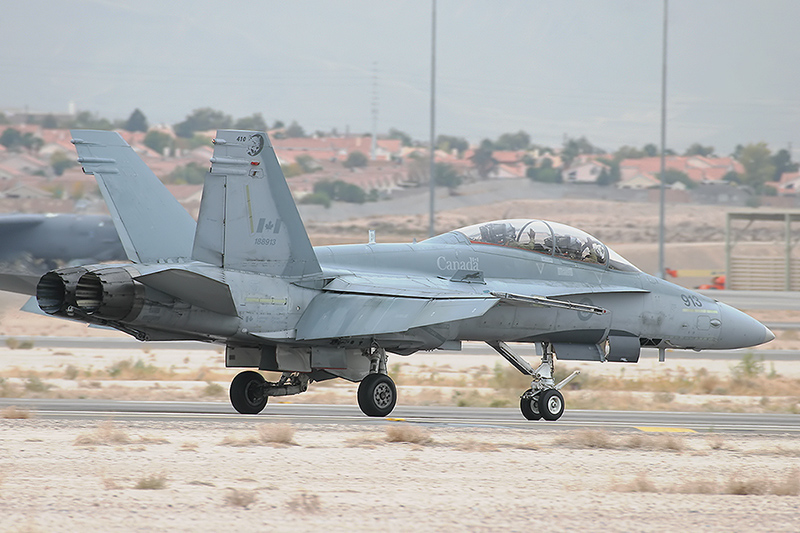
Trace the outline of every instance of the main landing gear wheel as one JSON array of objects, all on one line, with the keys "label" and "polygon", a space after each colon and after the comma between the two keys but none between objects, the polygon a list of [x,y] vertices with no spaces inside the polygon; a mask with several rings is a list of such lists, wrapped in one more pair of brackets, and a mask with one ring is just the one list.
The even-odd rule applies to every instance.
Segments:
[{"label": "main landing gear wheel", "polygon": [[565,405],[563,396],[557,389],[546,389],[539,394],[539,400],[538,405],[541,415],[545,420],[552,421],[558,420],[563,414]]},{"label": "main landing gear wheel", "polygon": [[390,414],[396,404],[397,395],[395,385],[393,381],[388,375],[377,373],[373,373],[366,376],[359,384],[357,397],[359,406],[363,413],[368,416],[379,417],[384,417]]},{"label": "main landing gear wheel", "polygon": [[524,417],[528,420],[540,420],[542,416],[539,411],[539,393],[538,393],[527,398],[524,394],[520,399],[520,409]]},{"label": "main landing gear wheel", "polygon": [[261,374],[253,371],[244,371],[235,376],[231,383],[230,390],[230,397],[232,405],[239,413],[246,414],[257,414],[263,410],[267,403],[268,399],[263,390],[263,385],[266,380]]}]

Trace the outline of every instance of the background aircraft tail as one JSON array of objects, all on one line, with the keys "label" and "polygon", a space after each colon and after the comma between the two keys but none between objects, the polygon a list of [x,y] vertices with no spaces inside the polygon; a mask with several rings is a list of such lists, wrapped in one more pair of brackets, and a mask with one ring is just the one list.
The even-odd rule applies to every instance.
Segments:
[{"label": "background aircraft tail", "polygon": [[193,259],[222,267],[289,277],[298,277],[319,274],[321,270],[268,136],[264,132],[220,130],[217,134],[211,168],[205,182],[192,253]]},{"label": "background aircraft tail", "polygon": [[72,130],[73,143],[78,153],[78,160],[86,174],[94,174],[112,217],[127,256],[132,261],[138,263],[187,260],[190,256],[193,236],[195,232],[195,221],[118,133],[112,131]]}]

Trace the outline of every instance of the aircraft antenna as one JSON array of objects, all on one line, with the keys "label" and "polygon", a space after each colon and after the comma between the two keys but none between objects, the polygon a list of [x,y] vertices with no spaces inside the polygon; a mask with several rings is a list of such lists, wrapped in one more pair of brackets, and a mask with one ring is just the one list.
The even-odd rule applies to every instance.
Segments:
[{"label": "aircraft antenna", "polygon": [[434,218],[435,214],[435,182],[434,178],[435,174],[435,76],[436,54],[436,0],[432,0],[432,20],[431,53],[431,90],[430,113],[430,165],[429,178],[430,198],[429,221],[429,237],[433,237],[435,230]]},{"label": "aircraft antenna", "polygon": [[662,58],[661,133],[660,168],[660,195],[659,218],[659,268],[658,275],[661,279],[665,279],[665,177],[666,121],[666,90],[667,68],[667,30],[668,0],[664,0],[663,9],[663,33]]}]

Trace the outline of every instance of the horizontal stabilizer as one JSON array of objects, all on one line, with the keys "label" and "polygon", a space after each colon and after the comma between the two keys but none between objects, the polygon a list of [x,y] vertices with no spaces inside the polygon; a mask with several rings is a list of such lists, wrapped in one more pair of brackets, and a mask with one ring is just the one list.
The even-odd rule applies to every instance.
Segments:
[{"label": "horizontal stabilizer", "polygon": [[145,285],[175,297],[183,301],[211,311],[230,316],[237,316],[236,307],[228,285],[199,273],[183,269],[167,269],[139,276],[135,279]]},{"label": "horizontal stabilizer", "polygon": [[111,131],[83,130],[72,130],[72,141],[78,153],[78,160],[86,174],[93,174],[104,197],[127,256],[132,262],[139,263],[184,260],[190,258],[196,224],[190,215],[118,133]]},{"label": "horizontal stabilizer", "polygon": [[493,298],[453,299],[430,299],[374,296],[354,294],[323,293],[314,298],[297,325],[297,340],[305,340],[365,336],[404,332],[414,328],[482,316],[499,301]]},{"label": "horizontal stabilizer", "polygon": [[36,288],[41,276],[35,275],[20,274],[4,273],[0,273],[0,291],[5,291],[28,295],[36,295]]}]

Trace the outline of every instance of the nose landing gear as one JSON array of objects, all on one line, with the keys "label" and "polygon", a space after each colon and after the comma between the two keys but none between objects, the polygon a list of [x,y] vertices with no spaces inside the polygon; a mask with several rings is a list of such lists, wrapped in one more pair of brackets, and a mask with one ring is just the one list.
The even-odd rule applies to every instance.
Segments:
[{"label": "nose landing gear", "polygon": [[565,404],[563,396],[559,390],[578,375],[579,371],[574,372],[560,383],[556,384],[553,377],[554,369],[554,351],[551,343],[542,343],[543,350],[542,361],[539,367],[535,369],[524,359],[511,351],[505,343],[498,341],[489,341],[488,344],[522,373],[531,376],[531,388],[524,392],[520,399],[520,411],[527,420],[539,420],[556,421],[563,415]]}]

